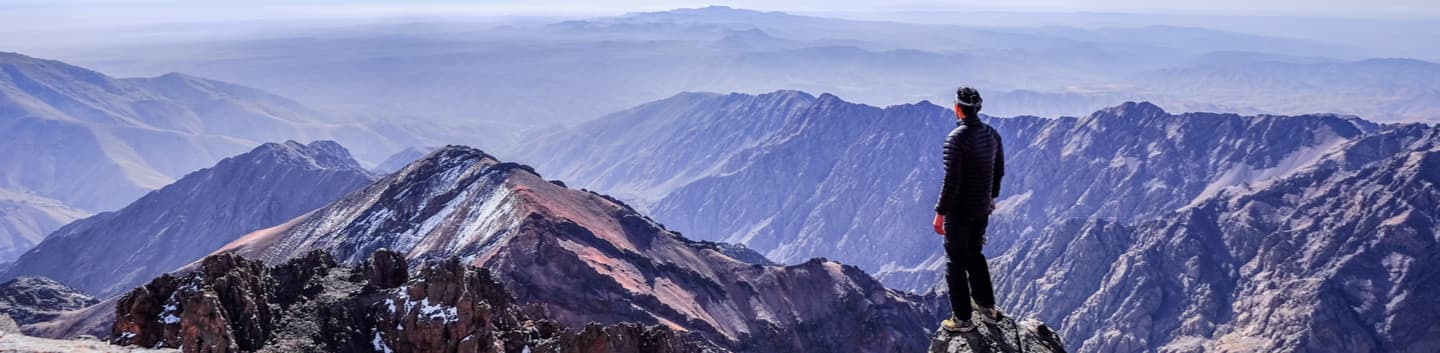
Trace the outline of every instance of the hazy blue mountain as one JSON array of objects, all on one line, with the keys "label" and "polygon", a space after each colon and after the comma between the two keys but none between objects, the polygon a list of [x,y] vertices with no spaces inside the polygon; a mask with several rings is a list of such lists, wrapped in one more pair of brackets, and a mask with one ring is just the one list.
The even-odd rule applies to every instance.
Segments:
[{"label": "hazy blue mountain", "polygon": [[[39,242],[51,231],[75,220],[89,215],[88,212],[77,210],[59,201],[28,193],[16,192],[0,189],[0,263],[12,261]],[[4,266],[0,264],[0,272]]]},{"label": "hazy blue mountain", "polygon": [[46,276],[101,298],[123,292],[157,275],[171,271],[198,259],[247,232],[274,225],[321,206],[371,181],[374,175],[359,166],[346,149],[333,142],[319,141],[304,145],[292,142],[263,144],[249,152],[223,160],[214,166],[191,173],[172,184],[150,193],[120,210],[102,213],[65,225],[22,256],[0,276],[6,278],[28,275]]},{"label": "hazy blue mountain", "polygon": [[[934,284],[941,255],[939,237],[931,231],[929,222],[940,176],[939,145],[955,123],[952,111],[926,102],[881,108],[847,102],[829,94],[816,98],[802,92],[786,91],[757,96],[683,94],[546,136],[528,158],[577,186],[615,192],[632,200],[673,229],[701,239],[740,243],[785,264],[820,256],[856,264],[901,289],[924,290]],[[1328,115],[1291,117],[1198,113],[1170,114],[1149,103],[1127,103],[1080,118],[985,118],[1003,134],[1009,164],[990,238],[990,253],[997,254],[1021,239],[1032,238],[1056,220],[1075,217],[1136,221],[1189,205],[1231,187],[1282,177],[1313,162],[1328,149],[1371,131],[1376,125],[1358,119]],[[728,137],[743,132],[748,139]]]},{"label": "hazy blue mountain", "polygon": [[408,147],[399,151],[387,158],[371,171],[381,175],[389,174],[399,170],[412,162],[421,158],[437,149],[436,147]]},{"label": "hazy blue mountain", "polygon": [[1327,149],[1322,156],[1284,177],[1233,188],[1155,217],[1124,223],[1108,220],[1065,219],[1015,246],[993,262],[1000,295],[1015,312],[1061,323],[1060,335],[1080,352],[1178,351],[1320,351],[1355,352],[1427,350],[1436,344],[1433,335],[1407,327],[1430,327],[1439,313],[1429,295],[1440,291],[1432,268],[1440,264],[1436,251],[1440,169],[1440,128],[1414,124],[1386,127]]},{"label": "hazy blue mountain", "polygon": [[[1323,98],[1348,92],[1338,86],[1315,86],[1304,97],[1273,86],[1249,86],[1238,93],[1246,97],[1289,96],[1295,99],[1273,100],[1244,99],[1204,87],[1152,89],[1142,74],[1266,60],[1304,77],[1306,64],[1372,57],[1323,42],[1174,25],[1086,28],[1062,27],[945,25],[851,20],[720,7],[708,7],[534,24],[499,24],[438,21],[398,24],[326,26],[280,34],[105,49],[72,50],[74,58],[108,70],[136,74],[184,71],[267,89],[322,109],[385,116],[398,115],[425,125],[480,124],[466,141],[505,154],[515,146],[512,133],[558,124],[574,124],[685,91],[760,92],[788,89],[832,93],[876,106],[947,99],[946,92],[962,82],[979,86],[999,98],[1014,92],[1018,99],[996,99],[986,108],[997,115],[1082,115],[1121,101],[1151,100],[1176,109],[1281,114],[1324,112],[1360,114],[1377,121],[1429,119],[1410,107],[1420,103],[1399,102],[1382,92],[1350,93],[1358,100],[1373,99],[1372,108],[1361,110]],[[1219,88],[1245,81],[1245,76],[1216,76],[1216,80],[1199,81]]]},{"label": "hazy blue mountain", "polygon": [[11,259],[63,224],[92,212],[118,209],[149,191],[167,185],[180,176],[267,141],[328,138],[359,143],[361,155],[375,161],[403,145],[425,143],[418,132],[430,127],[402,127],[399,122],[360,122],[311,110],[293,101],[254,89],[175,73],[149,78],[119,79],[68,64],[11,53],[0,53],[0,191],[0,245],[0,261]]},{"label": "hazy blue mountain", "polygon": [[82,210],[107,210],[122,206],[145,192],[166,185],[181,175],[211,164],[225,156],[241,153],[265,141],[324,138],[365,141],[363,152],[376,160],[399,148],[391,137],[405,138],[403,130],[381,129],[311,110],[291,100],[246,87],[174,73],[151,78],[116,79],[97,72],[55,61],[39,59],[5,52],[0,55],[0,133],[4,133],[0,157],[0,166],[5,166],[0,187],[57,199]]},{"label": "hazy blue mountain", "polygon": [[[1379,125],[1354,117],[1323,114],[1288,116],[1199,113],[1171,114],[1150,103],[1126,103],[1082,117],[985,117],[1004,137],[1008,169],[985,250],[992,256],[1002,308],[1060,325],[1061,337],[1087,352],[1180,351],[1225,351],[1249,346],[1281,351],[1317,347],[1348,347],[1354,351],[1401,351],[1429,345],[1429,335],[1397,328],[1421,326],[1434,314],[1425,299],[1435,289],[1422,269],[1434,266],[1436,191],[1439,129],[1423,124]],[[549,135],[533,156],[565,156],[543,162],[540,169],[574,176],[578,186],[664,192],[635,199],[669,227],[696,238],[741,243],[784,264],[819,256],[858,264],[894,287],[922,291],[940,289],[941,240],[928,228],[939,176],[939,147],[954,118],[950,110],[926,103],[879,108],[791,91],[758,96],[684,94]],[[694,136],[724,135],[742,129],[715,123],[745,121],[751,126],[784,125],[747,131],[770,132],[755,143],[731,143],[740,151],[717,151]],[[652,124],[663,129],[628,134],[604,132]],[[686,170],[708,171],[706,175],[672,179],[662,177]],[[711,158],[674,158],[699,152]],[[659,150],[663,155],[623,153]]]},{"label": "hazy blue mountain", "polygon": [[800,118],[802,113],[815,103],[816,97],[798,91],[781,91],[757,96],[738,94],[683,93],[668,99],[642,105],[560,132],[536,137],[533,148],[520,154],[520,160],[534,161],[540,169],[568,183],[604,191],[628,200],[634,200],[639,207],[646,208],[673,190],[719,171],[738,153],[761,143],[789,123]]},{"label": "hazy blue mountain", "polygon": [[[1188,109],[1196,105],[1212,105],[1228,111],[1282,112],[1287,111],[1331,112],[1394,120],[1440,122],[1440,64],[1412,59],[1372,59],[1363,61],[1298,63],[1272,61],[1235,63],[1222,60],[1210,64],[1162,70],[1138,74],[1131,81],[1144,92],[1162,92],[1145,97],[1167,105]],[[1254,92],[1268,92],[1258,96]]]}]

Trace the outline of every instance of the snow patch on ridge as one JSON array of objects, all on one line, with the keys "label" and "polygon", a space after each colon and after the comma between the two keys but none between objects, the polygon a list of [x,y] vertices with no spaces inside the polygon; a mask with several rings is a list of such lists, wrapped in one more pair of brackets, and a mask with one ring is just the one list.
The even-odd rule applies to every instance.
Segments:
[{"label": "snow patch on ridge", "polygon": [[482,243],[487,242],[488,238],[508,228],[517,208],[510,200],[514,190],[504,187],[498,187],[492,191],[477,205],[469,210],[466,214],[457,238],[451,242],[450,247],[453,253],[459,252],[456,248],[467,244]]},{"label": "snow patch on ridge", "polygon": [[388,311],[392,314],[403,308],[404,312],[408,313],[418,308],[417,318],[425,318],[433,320],[441,320],[445,325],[459,321],[457,308],[441,304],[433,304],[429,302],[428,298],[423,298],[419,301],[413,301],[408,292],[405,288],[396,289],[396,294],[399,299],[394,298],[388,299],[386,303]]},{"label": "snow patch on ridge", "polygon": [[1316,163],[1335,150],[1336,147],[1341,145],[1349,140],[1326,130],[1318,133],[1325,135],[1316,144],[1300,148],[1287,155],[1273,167],[1262,169],[1256,169],[1248,164],[1240,164],[1232,166],[1216,177],[1193,199],[1183,209],[1198,206],[1201,202],[1215,197],[1231,187],[1259,188],[1271,181],[1282,179]]}]

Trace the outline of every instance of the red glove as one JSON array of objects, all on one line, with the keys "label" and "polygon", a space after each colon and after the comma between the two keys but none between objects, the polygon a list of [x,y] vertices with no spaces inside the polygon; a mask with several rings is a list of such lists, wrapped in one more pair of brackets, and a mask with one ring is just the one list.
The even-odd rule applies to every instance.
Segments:
[{"label": "red glove", "polygon": [[933,227],[935,232],[940,235],[944,236],[945,232],[943,226],[943,216],[937,213],[933,221]]}]

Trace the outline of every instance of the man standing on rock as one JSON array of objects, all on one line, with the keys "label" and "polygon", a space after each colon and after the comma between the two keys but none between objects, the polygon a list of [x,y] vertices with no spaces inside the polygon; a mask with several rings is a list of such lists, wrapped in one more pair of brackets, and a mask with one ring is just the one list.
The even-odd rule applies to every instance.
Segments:
[{"label": "man standing on rock", "polygon": [[942,323],[943,328],[952,332],[970,332],[976,327],[971,320],[971,295],[980,307],[981,319],[988,323],[994,323],[1002,317],[995,300],[987,262],[982,252],[989,215],[994,208],[994,198],[998,196],[1004,171],[1004,162],[1001,138],[997,132],[978,118],[982,100],[977,90],[964,85],[957,90],[954,110],[956,114],[958,126],[950,132],[944,145],[944,177],[933,223],[934,230],[944,237],[944,247],[948,258],[946,278],[953,312],[951,317]]}]

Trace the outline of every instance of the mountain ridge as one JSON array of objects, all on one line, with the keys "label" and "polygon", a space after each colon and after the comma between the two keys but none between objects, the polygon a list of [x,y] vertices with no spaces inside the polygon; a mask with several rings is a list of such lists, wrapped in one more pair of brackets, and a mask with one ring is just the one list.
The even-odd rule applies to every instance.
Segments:
[{"label": "mountain ridge", "polygon": [[[103,213],[66,225],[22,256],[2,274],[6,278],[24,275],[44,275],[102,297],[122,292],[148,278],[174,269],[199,258],[248,231],[278,223],[319,206],[370,181],[374,176],[359,166],[344,147],[329,141],[313,142],[307,145],[289,141],[260,145],[249,152],[222,160],[214,166],[190,173],[175,183],[150,193],[121,210]],[[112,256],[116,250],[131,254],[125,257]]]},{"label": "mountain ridge", "polygon": [[[651,212],[670,227],[701,239],[741,243],[781,263],[794,263],[813,256],[825,256],[861,266],[900,288],[922,292],[935,282],[940,254],[928,226],[928,214],[939,177],[937,146],[954,123],[953,112],[928,102],[881,107],[849,103],[832,94],[776,106],[773,97],[802,93],[782,91],[764,95],[680,95],[539,138],[541,146],[525,157],[578,186],[611,192]],[[1170,114],[1154,104],[1129,102],[1080,117],[982,117],[1003,135],[1010,166],[991,226],[990,248],[1000,250],[1045,228],[1050,220],[1071,217],[1141,219],[1165,210],[1179,208],[1228,188],[1283,176],[1314,161],[1330,147],[1373,131],[1380,125],[1349,116],[1317,114],[1296,117],[1202,113]],[[744,144],[722,137],[723,143],[709,143],[692,136],[724,136],[732,131],[769,134]],[[653,130],[626,128],[654,124]],[[738,127],[718,124],[733,121]]]},{"label": "mountain ridge", "polygon": [[[77,216],[119,209],[152,190],[168,185],[186,174],[269,141],[332,139],[359,141],[357,153],[370,159],[401,144],[423,144],[416,128],[397,128],[381,122],[364,122],[319,112],[288,99],[253,88],[175,73],[149,78],[114,78],[92,70],[58,61],[0,52],[0,189],[6,190],[3,202],[19,211],[6,213],[0,229],[0,243],[17,245],[0,252],[0,261],[6,261]],[[36,197],[56,201],[64,207],[49,207],[33,201]]]},{"label": "mountain ridge", "polygon": [[[573,328],[592,321],[607,323],[632,321],[699,333],[723,346],[754,351],[860,351],[898,349],[922,350],[926,341],[912,338],[927,336],[923,323],[937,320],[930,303],[936,299],[890,291],[855,267],[821,259],[790,266],[759,265],[733,258],[714,244],[688,240],[612,198],[591,192],[569,189],[540,177],[529,166],[501,161],[477,149],[449,145],[356,192],[281,226],[247,235],[215,253],[239,255],[276,264],[318,249],[331,253],[340,264],[358,264],[379,248],[391,249],[411,263],[455,257],[461,262],[490,270],[522,301],[542,306],[553,320]],[[866,340],[842,334],[863,324],[881,329]],[[614,299],[633,303],[629,307],[605,304]],[[799,341],[771,340],[789,336]],[[850,317],[831,322],[828,317]]]}]

